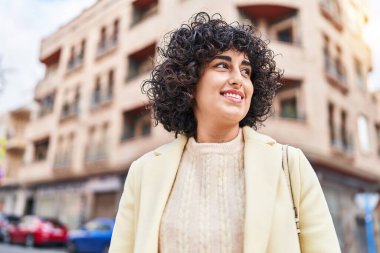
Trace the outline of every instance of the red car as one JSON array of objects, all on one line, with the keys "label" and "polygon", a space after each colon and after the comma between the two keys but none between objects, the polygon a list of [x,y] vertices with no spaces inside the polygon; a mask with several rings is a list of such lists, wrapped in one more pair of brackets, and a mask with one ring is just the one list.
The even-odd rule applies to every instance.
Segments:
[{"label": "red car", "polygon": [[60,244],[65,245],[67,241],[68,237],[68,232],[67,227],[58,221],[53,219],[47,219],[36,216],[27,215],[23,217],[18,225],[9,230],[9,238],[11,243],[19,243],[24,244],[29,247],[44,245],[49,244]]}]

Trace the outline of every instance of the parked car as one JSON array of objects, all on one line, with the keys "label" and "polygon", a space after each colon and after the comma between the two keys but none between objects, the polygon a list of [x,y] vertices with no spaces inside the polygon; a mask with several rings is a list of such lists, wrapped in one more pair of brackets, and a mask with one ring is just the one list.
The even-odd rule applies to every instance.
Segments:
[{"label": "parked car", "polygon": [[23,244],[29,247],[51,244],[59,244],[64,245],[67,243],[68,235],[68,231],[65,225],[54,219],[42,218],[37,216],[31,215],[23,216],[18,224],[18,225],[9,230],[9,238],[11,243],[18,243]]},{"label": "parked car", "polygon": [[0,240],[4,241],[5,242],[9,242],[9,230],[11,229],[19,223],[20,219],[20,217],[15,215],[9,215],[4,213],[0,213]]},{"label": "parked car", "polygon": [[69,240],[67,246],[69,253],[108,253],[110,243],[115,220],[110,218],[95,218],[87,223],[78,230],[74,230],[69,232]]}]

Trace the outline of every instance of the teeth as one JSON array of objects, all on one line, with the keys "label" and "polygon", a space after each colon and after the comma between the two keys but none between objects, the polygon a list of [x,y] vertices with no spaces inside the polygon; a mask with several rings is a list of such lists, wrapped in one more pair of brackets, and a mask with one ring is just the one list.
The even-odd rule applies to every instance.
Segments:
[{"label": "teeth", "polygon": [[242,98],[240,95],[231,93],[227,93],[223,94],[224,96],[229,97],[230,97],[241,100]]}]

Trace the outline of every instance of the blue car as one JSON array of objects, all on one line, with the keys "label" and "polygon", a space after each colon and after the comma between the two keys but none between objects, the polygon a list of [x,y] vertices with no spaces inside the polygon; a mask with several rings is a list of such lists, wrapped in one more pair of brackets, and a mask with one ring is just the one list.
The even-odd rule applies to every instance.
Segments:
[{"label": "blue car", "polygon": [[69,240],[67,246],[69,253],[108,253],[110,243],[115,220],[110,218],[95,218],[87,223],[82,227],[78,230],[70,231],[69,236]]}]

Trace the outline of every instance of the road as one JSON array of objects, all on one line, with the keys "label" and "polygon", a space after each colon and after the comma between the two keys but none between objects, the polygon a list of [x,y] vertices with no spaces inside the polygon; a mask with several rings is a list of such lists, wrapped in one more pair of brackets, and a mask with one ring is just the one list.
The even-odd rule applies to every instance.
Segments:
[{"label": "road", "polygon": [[67,253],[67,251],[63,248],[43,247],[42,249],[41,247],[37,248],[27,248],[23,246],[17,245],[11,245],[0,243],[0,253]]}]

